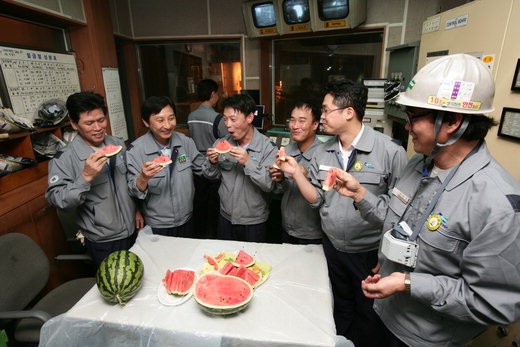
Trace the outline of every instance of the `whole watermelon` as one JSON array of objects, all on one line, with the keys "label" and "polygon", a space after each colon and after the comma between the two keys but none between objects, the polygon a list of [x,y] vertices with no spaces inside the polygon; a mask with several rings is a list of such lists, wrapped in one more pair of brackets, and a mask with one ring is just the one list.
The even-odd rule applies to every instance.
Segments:
[{"label": "whole watermelon", "polygon": [[142,261],[135,253],[125,250],[113,252],[102,261],[97,271],[96,277],[97,287],[103,298],[112,303],[119,303],[122,307],[132,298],[136,295],[143,282],[144,268]]}]

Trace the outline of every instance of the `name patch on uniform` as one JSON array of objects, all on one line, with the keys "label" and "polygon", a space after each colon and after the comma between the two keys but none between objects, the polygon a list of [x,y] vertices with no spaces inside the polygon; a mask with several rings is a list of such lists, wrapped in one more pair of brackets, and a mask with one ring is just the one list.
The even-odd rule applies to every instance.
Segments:
[{"label": "name patch on uniform", "polygon": [[333,166],[319,165],[319,171],[329,171],[332,167]]},{"label": "name patch on uniform", "polygon": [[399,200],[405,204],[408,204],[410,200],[410,198],[405,194],[398,189],[399,188],[394,187],[392,190],[392,194],[398,198]]}]

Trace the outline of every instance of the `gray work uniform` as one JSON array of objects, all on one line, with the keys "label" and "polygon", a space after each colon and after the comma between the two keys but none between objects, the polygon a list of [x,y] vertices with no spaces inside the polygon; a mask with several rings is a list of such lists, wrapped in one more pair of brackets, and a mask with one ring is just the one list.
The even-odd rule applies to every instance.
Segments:
[{"label": "gray work uniform", "polygon": [[[405,343],[410,346],[463,346],[486,329],[486,325],[510,324],[520,318],[520,183],[502,168],[489,154],[487,147],[484,142],[477,152],[464,161],[440,197],[428,219],[439,217],[441,222],[438,228],[427,229],[428,222],[422,225],[417,242],[419,246],[417,264],[414,270],[384,259],[381,272],[384,277],[395,271],[411,271],[411,293],[397,293],[387,298],[375,301],[374,308],[388,328]],[[384,227],[387,231],[404,213],[404,220],[412,227],[422,213],[448,173],[434,177],[423,177],[423,156],[417,154],[409,162],[391,198]],[[407,209],[408,201],[414,200]]]},{"label": "gray work uniform", "polygon": [[[221,179],[221,184],[219,190],[221,215],[233,224],[242,225],[251,225],[266,222],[269,215],[269,205],[271,192],[275,186],[271,178],[268,169],[275,161],[277,150],[277,146],[255,128],[254,133],[253,137],[247,148],[250,159],[245,166],[238,163],[236,159],[227,153],[219,155],[218,162],[214,165],[208,161],[204,165],[204,175],[211,179]],[[224,138],[234,146],[238,146],[237,142],[229,135]]]},{"label": "gray work uniform", "polygon": [[[286,177],[285,180],[276,185],[283,194],[281,205],[282,224],[285,231],[290,235],[297,238],[308,239],[321,239],[322,233],[320,217],[318,209],[312,208],[302,195],[294,180]],[[311,160],[316,150],[323,143],[315,136],[314,141],[306,151],[301,153],[296,142],[294,142],[285,147],[286,154],[295,158],[300,165],[307,169],[309,168]]]},{"label": "gray work uniform", "polygon": [[[88,240],[94,242],[103,242],[114,241],[126,238],[132,235],[135,229],[135,203],[128,193],[126,174],[127,170],[124,149],[116,155],[110,158],[114,163],[105,165],[101,172],[91,182],[87,182],[82,175],[86,159],[94,152],[93,148],[86,144],[82,137],[78,135],[60,152],[56,154],[49,164],[48,186],[45,195],[50,204],[65,211],[76,212],[78,218],[76,223]],[[104,142],[107,145],[120,145],[124,147],[124,141],[106,134]],[[110,173],[112,167],[113,176]]]},{"label": "gray work uniform", "polygon": [[[325,191],[317,189],[319,199],[311,206],[320,207],[321,222],[323,230],[335,248],[343,252],[359,253],[378,249],[381,236],[381,229],[390,197],[389,193],[407,162],[406,153],[402,147],[392,142],[389,137],[378,132],[367,126],[351,156],[351,163],[347,171],[355,177],[366,189],[365,200],[373,202],[373,217],[368,220],[363,219],[352,199],[339,194],[336,190]],[[338,137],[334,136],[317,149],[308,171],[312,183],[317,187],[321,188],[329,167],[344,168],[339,151]]]},{"label": "gray work uniform", "polygon": [[144,163],[151,161],[159,155],[161,148],[154,138],[151,132],[147,133],[135,140],[129,147],[127,153],[128,175],[128,185],[131,195],[143,201],[143,213],[146,223],[153,228],[168,228],[175,227],[185,224],[192,217],[194,191],[193,174],[201,175],[202,165],[207,159],[197,150],[193,140],[182,134],[173,131],[170,141],[173,163],[167,166],[149,180],[147,189],[142,193],[136,186],[136,181],[140,174]]},{"label": "gray work uniform", "polygon": [[[190,134],[196,145],[198,150],[202,153],[206,153],[207,149],[208,148],[212,147],[216,139],[213,132],[213,128],[215,120],[218,114],[211,106],[201,104],[198,108],[189,114],[187,122]],[[229,133],[222,118],[221,118],[218,125],[218,137],[223,137]]]}]

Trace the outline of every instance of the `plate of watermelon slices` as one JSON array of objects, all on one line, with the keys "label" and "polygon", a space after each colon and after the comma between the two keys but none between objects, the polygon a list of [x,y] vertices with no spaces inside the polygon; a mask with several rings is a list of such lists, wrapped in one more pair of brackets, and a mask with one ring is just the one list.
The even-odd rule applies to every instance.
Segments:
[{"label": "plate of watermelon slices", "polygon": [[197,278],[195,270],[188,268],[180,268],[172,270],[168,269],[164,277],[158,287],[157,294],[159,302],[164,305],[169,306],[176,306],[182,304],[191,298],[192,294],[192,289]]},{"label": "plate of watermelon slices", "polygon": [[204,258],[207,260],[203,265],[200,271],[200,275],[213,271],[218,271],[220,274],[225,275],[233,276],[241,278],[250,284],[255,289],[267,280],[272,269],[270,265],[257,260],[243,250],[241,250],[234,252],[222,252],[216,255],[204,254]]}]

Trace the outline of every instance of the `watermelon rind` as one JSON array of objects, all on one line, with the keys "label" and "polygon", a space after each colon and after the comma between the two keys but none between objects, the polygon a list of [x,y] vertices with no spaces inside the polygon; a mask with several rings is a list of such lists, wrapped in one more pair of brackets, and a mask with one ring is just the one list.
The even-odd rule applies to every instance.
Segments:
[{"label": "watermelon rind", "polygon": [[[171,158],[166,156],[157,156],[153,161],[153,163],[161,166],[165,167],[171,164],[172,162]],[[162,162],[158,161],[155,161],[160,158],[167,158],[167,160]]]},{"label": "watermelon rind", "polygon": [[335,172],[331,170],[330,169],[327,173],[325,180],[323,181],[322,188],[323,191],[328,191],[332,189],[336,180],[337,176]]},{"label": "watermelon rind", "polygon": [[[246,281],[238,277],[222,275],[217,272],[211,272],[203,275],[198,279],[193,290],[193,296],[201,309],[213,315],[228,315],[236,313],[246,308],[252,300],[254,292],[252,286]],[[238,285],[241,292],[235,295],[241,296],[239,298],[235,297],[230,297],[228,293],[220,292],[225,290],[229,290],[233,284]],[[209,294],[207,295],[217,296],[217,301],[222,302],[218,304],[210,303],[203,297],[203,293],[199,291],[207,290]],[[236,304],[225,304],[224,300],[235,299],[241,300]]]},{"label": "watermelon rind", "polygon": [[140,258],[134,252],[123,250],[110,253],[101,263],[96,274],[96,281],[98,289],[102,297],[109,302],[118,304],[124,306],[128,301],[134,297],[142,286],[144,274],[144,267]]}]

